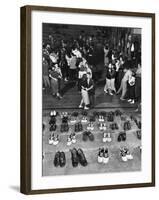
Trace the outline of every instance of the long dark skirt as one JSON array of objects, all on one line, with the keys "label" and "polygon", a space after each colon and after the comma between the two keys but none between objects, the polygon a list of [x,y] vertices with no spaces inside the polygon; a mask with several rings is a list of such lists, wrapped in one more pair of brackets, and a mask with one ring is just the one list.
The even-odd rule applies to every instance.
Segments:
[{"label": "long dark skirt", "polygon": [[127,87],[127,98],[130,99],[134,99],[135,101],[135,84],[134,86],[130,86],[128,82]]},{"label": "long dark skirt", "polygon": [[116,74],[115,81],[115,85],[117,92],[120,87],[122,79],[124,75],[124,74],[123,70],[119,70]]},{"label": "long dark skirt", "polygon": [[141,101],[141,77],[136,77],[135,84],[135,97],[136,101]]}]

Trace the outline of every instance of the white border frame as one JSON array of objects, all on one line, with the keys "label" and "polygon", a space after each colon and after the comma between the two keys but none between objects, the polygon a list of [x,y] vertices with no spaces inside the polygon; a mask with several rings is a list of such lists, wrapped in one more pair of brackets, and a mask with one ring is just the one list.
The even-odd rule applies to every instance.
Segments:
[{"label": "white border frame", "polygon": [[[32,143],[31,162],[32,163],[31,170],[31,189],[33,190],[58,188],[79,187],[93,186],[126,184],[141,183],[151,183],[151,163],[152,159],[151,144],[151,112],[152,114],[151,105],[151,95],[152,93],[151,88],[152,62],[151,58],[152,46],[151,40],[152,36],[151,33],[152,19],[150,18],[124,16],[104,15],[70,13],[39,11],[35,11],[33,10],[31,14],[32,23],[31,28],[32,32],[31,33],[32,43],[31,48],[32,56],[31,54],[32,59],[31,63],[32,69],[32,131],[31,139]],[[142,28],[142,66],[144,67],[144,71],[142,71],[142,88],[146,85],[146,90],[142,89],[142,115],[147,117],[142,117],[142,172],[113,173],[81,175],[54,176],[50,177],[42,177],[42,133],[41,127],[42,115],[42,92],[41,88],[42,82],[42,68],[40,67],[42,62],[41,50],[42,44],[42,22],[47,23],[78,24],[86,25],[109,26],[121,27],[123,23],[125,27],[131,27]]]}]

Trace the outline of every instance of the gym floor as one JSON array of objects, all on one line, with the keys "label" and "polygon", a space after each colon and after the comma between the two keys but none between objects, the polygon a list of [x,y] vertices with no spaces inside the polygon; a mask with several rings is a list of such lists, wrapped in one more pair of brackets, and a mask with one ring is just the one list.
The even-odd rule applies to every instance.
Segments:
[{"label": "gym floor", "polygon": [[[43,123],[46,123],[45,129],[43,132],[43,152],[44,156],[43,163],[43,176],[66,175],[79,174],[102,173],[122,172],[126,172],[141,171],[141,155],[139,146],[141,145],[141,140],[138,139],[136,135],[137,125],[131,120],[131,126],[132,126],[131,130],[127,131],[127,138],[125,142],[118,142],[117,139],[119,132],[123,130],[123,121],[121,121],[120,117],[115,117],[114,121],[118,124],[120,130],[109,130],[109,126],[111,122],[106,122],[109,131],[111,131],[112,138],[112,142],[108,143],[103,143],[102,139],[103,137],[103,132],[99,130],[98,125],[98,119],[94,123],[95,130],[91,132],[94,134],[95,138],[94,142],[88,141],[84,142],[82,139],[82,135],[83,131],[76,134],[77,142],[71,146],[67,146],[67,137],[74,129],[74,125],[69,124],[70,129],[68,133],[60,133],[60,128],[61,120],[59,116],[57,118],[57,129],[54,133],[59,135],[60,143],[56,146],[48,144],[49,134],[50,136],[49,125],[49,119],[50,109],[45,109],[43,112]],[[77,148],[82,148],[89,164],[85,167],[80,165],[74,169],[72,166],[70,149],[74,148],[73,147]],[[106,147],[109,149],[110,159],[107,164],[99,164],[97,161],[98,151],[100,147]],[[56,168],[53,163],[54,158],[56,151],[64,151],[66,156],[66,164],[64,168],[58,167]],[[124,147],[128,147],[134,158],[133,160],[129,160],[128,162],[124,162],[121,160],[119,148],[124,146]],[[138,120],[142,119],[140,113],[134,112],[134,108],[117,108],[125,114],[123,114],[126,118],[126,120],[130,120],[130,115],[134,115]],[[105,111],[107,112],[116,110],[116,108],[96,108],[88,111],[88,116],[94,111]],[[75,111],[81,113],[82,109],[70,109],[64,108],[66,109],[55,109],[59,112],[65,111],[71,113]],[[83,129],[86,130],[87,125],[83,125]],[[77,119],[80,120],[81,118],[80,114]]]}]

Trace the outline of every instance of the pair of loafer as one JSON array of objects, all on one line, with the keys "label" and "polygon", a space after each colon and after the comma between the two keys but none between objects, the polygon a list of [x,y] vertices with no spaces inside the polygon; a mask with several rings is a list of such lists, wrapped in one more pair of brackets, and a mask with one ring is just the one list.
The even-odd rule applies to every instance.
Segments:
[{"label": "pair of loafer", "polygon": [[111,125],[110,123],[110,128],[113,130],[118,130],[118,128],[119,128],[117,123],[112,123]]},{"label": "pair of loafer", "polygon": [[54,166],[56,167],[61,166],[59,167],[64,167],[66,164],[66,159],[65,154],[62,150],[62,152],[58,151],[59,152],[56,152],[54,159]]},{"label": "pair of loafer", "polygon": [[113,112],[109,112],[107,115],[107,121],[109,122],[113,122],[114,120],[114,113]]},{"label": "pair of loafer", "polygon": [[64,132],[68,132],[69,131],[69,127],[67,122],[63,123],[61,125],[61,130],[59,131]]},{"label": "pair of loafer", "polygon": [[83,127],[81,123],[80,122],[76,124],[75,125],[75,132],[81,132],[83,129]]},{"label": "pair of loafer", "polygon": [[103,140],[104,144],[106,142],[111,142],[112,141],[111,134],[109,133],[103,133]]},{"label": "pair of loafer", "polygon": [[54,110],[50,112],[50,117],[55,117],[59,114]]},{"label": "pair of loafer", "polygon": [[123,162],[127,162],[129,160],[133,160],[133,157],[128,148],[121,148],[120,151],[121,158]]},{"label": "pair of loafer", "polygon": [[124,130],[126,131],[127,130],[131,130],[131,126],[130,121],[126,121],[124,124]]},{"label": "pair of loafer", "polygon": [[49,129],[52,133],[52,131],[56,131],[57,126],[56,123],[54,123],[50,125],[50,129]]},{"label": "pair of loafer", "polygon": [[86,131],[84,132],[83,133],[83,141],[87,141],[89,138],[90,141],[94,141],[94,136],[90,131]]},{"label": "pair of loafer", "polygon": [[109,157],[108,148],[104,149],[105,148],[100,148],[98,154],[98,163],[104,163],[105,164],[109,162]]},{"label": "pair of loafer", "polygon": [[71,155],[72,165],[73,167],[77,167],[79,163],[83,166],[84,166],[84,167],[88,165],[88,163],[82,149],[78,149],[78,150],[75,148],[71,149],[73,150],[69,150],[71,151]]},{"label": "pair of loafer", "polygon": [[62,121],[62,123],[67,123],[68,121],[68,116],[63,116]]},{"label": "pair of loafer", "polygon": [[126,132],[120,132],[117,139],[119,141],[117,142],[126,141]]},{"label": "pair of loafer", "polygon": [[76,137],[75,133],[71,133],[67,138],[67,146],[70,146],[71,144],[75,144],[77,140],[76,141]]},{"label": "pair of loafer", "polygon": [[104,122],[104,117],[101,115],[99,115],[98,121],[100,122]]},{"label": "pair of loafer", "polygon": [[94,123],[90,122],[87,126],[87,130],[89,131],[93,131],[94,129]]},{"label": "pair of loafer", "polygon": [[56,146],[59,142],[59,135],[56,135],[56,137],[53,133],[51,136],[50,134],[49,141],[49,145],[55,145]]},{"label": "pair of loafer", "polygon": [[107,128],[106,123],[100,123],[99,126],[99,130],[104,131],[106,131]]},{"label": "pair of loafer", "polygon": [[115,110],[115,115],[117,116],[121,116],[122,114],[123,113],[119,110]]},{"label": "pair of loafer", "polygon": [[88,122],[87,117],[83,116],[85,117],[82,117],[81,122],[83,123],[87,123]]}]

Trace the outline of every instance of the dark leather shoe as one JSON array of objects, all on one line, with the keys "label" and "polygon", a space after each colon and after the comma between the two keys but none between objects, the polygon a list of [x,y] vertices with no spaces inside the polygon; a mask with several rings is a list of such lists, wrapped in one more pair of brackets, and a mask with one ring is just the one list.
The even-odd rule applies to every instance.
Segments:
[{"label": "dark leather shoe", "polygon": [[42,127],[43,132],[45,129],[45,124],[43,122]]},{"label": "dark leather shoe", "polygon": [[60,152],[59,151],[55,154],[54,161],[54,166],[57,167],[60,165]]},{"label": "dark leather shoe", "polygon": [[71,151],[71,155],[72,165],[73,167],[77,167],[78,165],[79,159],[78,158],[77,151],[74,147]]},{"label": "dark leather shoe", "polygon": [[120,132],[117,139],[118,142],[121,142],[122,140],[122,136]]},{"label": "dark leather shoe", "polygon": [[51,124],[50,129],[51,132],[56,130],[57,127],[56,124]]},{"label": "dark leather shoe", "polygon": [[88,139],[87,131],[83,132],[83,138],[82,136],[83,141],[87,141]]},{"label": "dark leather shoe", "polygon": [[61,127],[61,129],[60,130],[62,134],[64,131],[64,124],[62,122]]},{"label": "dark leather shoe", "polygon": [[62,119],[62,123],[67,123],[68,121],[68,116],[64,116]]},{"label": "dark leather shoe", "polygon": [[116,130],[120,129],[119,128],[117,123],[114,124],[116,125],[114,125]]},{"label": "dark leather shoe", "polygon": [[87,134],[89,138],[90,141],[94,141],[94,135],[89,131],[88,130]]},{"label": "dark leather shoe", "polygon": [[137,124],[138,128],[141,129],[141,122],[140,120]]},{"label": "dark leather shoe", "polygon": [[51,125],[56,123],[56,117],[55,116],[51,116],[50,119],[49,124]]},{"label": "dark leather shoe", "polygon": [[136,131],[137,137],[140,141],[141,139],[141,130],[137,130],[139,131]]},{"label": "dark leather shoe", "polygon": [[75,132],[78,132],[78,124],[75,124]]},{"label": "dark leather shoe", "polygon": [[88,164],[84,154],[82,150],[83,149],[78,149],[78,155],[79,161],[82,166],[87,166],[87,164]]},{"label": "dark leather shoe", "polygon": [[121,134],[122,140],[122,141],[126,141],[126,132],[124,132]]},{"label": "dark leather shoe", "polygon": [[64,167],[66,163],[66,159],[65,154],[64,152],[60,152],[60,158],[59,156],[60,163],[60,167]]},{"label": "dark leather shoe", "polygon": [[79,132],[83,131],[83,127],[81,123],[79,123],[78,126],[78,130]]},{"label": "dark leather shoe", "polygon": [[130,130],[131,130],[131,125],[129,120],[127,123],[127,129]]}]

